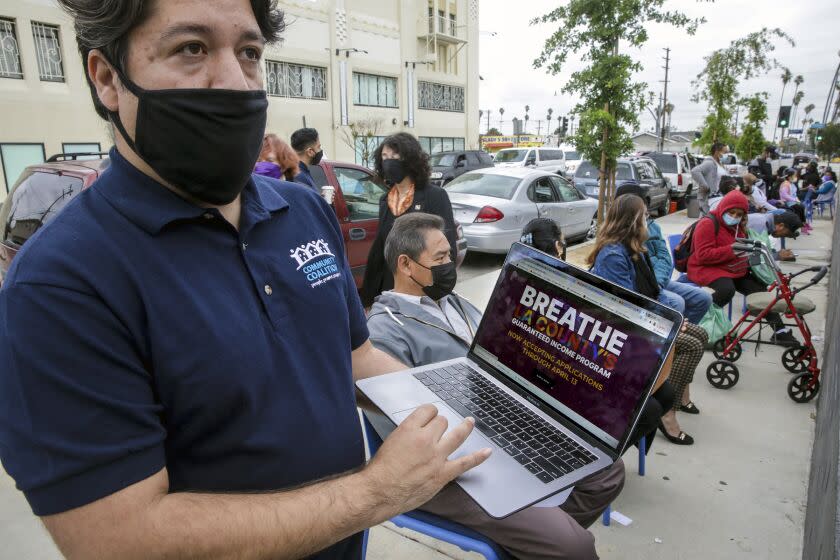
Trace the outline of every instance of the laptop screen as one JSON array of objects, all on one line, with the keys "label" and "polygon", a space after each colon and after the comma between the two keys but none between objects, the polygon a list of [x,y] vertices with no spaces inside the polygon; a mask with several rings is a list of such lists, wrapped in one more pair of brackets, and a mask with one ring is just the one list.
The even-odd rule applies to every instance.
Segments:
[{"label": "laptop screen", "polygon": [[629,433],[634,414],[643,402],[665,357],[678,326],[679,314],[640,297],[625,299],[629,292],[522,244],[515,244],[509,255],[474,341],[472,353],[612,448],[617,449]]}]

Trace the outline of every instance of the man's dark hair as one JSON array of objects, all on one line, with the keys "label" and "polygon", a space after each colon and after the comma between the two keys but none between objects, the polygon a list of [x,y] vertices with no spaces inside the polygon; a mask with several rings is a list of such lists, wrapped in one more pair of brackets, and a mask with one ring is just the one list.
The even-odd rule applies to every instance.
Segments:
[{"label": "man's dark hair", "polygon": [[426,249],[426,233],[431,230],[444,231],[445,225],[443,219],[435,215],[419,212],[415,212],[402,215],[396,219],[390,232],[385,241],[384,254],[386,263],[392,274],[396,274],[398,260],[401,255],[406,255],[416,262]]},{"label": "man's dark hair", "polygon": [[[146,21],[153,7],[155,0],[58,0],[60,6],[73,18],[78,47],[81,55],[83,68],[86,68],[88,56],[91,50],[98,49],[117,70],[126,73],[128,54],[128,39],[131,31]],[[250,0],[256,20],[267,43],[277,42],[285,28],[284,13],[277,8],[277,0]],[[92,96],[95,110],[103,119],[108,120],[108,111],[99,99],[94,85],[85,69],[85,74]]]},{"label": "man's dark hair", "polygon": [[722,150],[727,145],[725,144],[720,142],[716,142],[711,145],[710,154],[713,155],[718,152]]},{"label": "man's dark hair", "polygon": [[319,135],[317,130],[313,128],[301,128],[293,133],[290,139],[290,143],[292,147],[296,152],[301,153],[317,143],[319,139]]},{"label": "man's dark hair", "polygon": [[387,146],[400,156],[407,174],[414,182],[416,188],[423,188],[427,185],[431,172],[429,157],[423,150],[419,142],[412,134],[401,132],[387,137],[376,149],[374,153],[374,170],[379,177],[384,179],[382,152],[383,148]]},{"label": "man's dark hair", "polygon": [[795,213],[788,211],[782,213],[773,215],[774,223],[785,225],[790,232],[794,237],[798,236],[798,230],[802,227],[803,223]]}]

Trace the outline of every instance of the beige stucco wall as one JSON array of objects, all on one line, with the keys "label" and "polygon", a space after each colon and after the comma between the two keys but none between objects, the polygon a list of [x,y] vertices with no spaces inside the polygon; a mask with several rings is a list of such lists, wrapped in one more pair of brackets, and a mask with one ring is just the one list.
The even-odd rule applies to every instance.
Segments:
[{"label": "beige stucco wall", "polygon": [[[478,146],[478,0],[451,0],[448,7],[443,0],[435,0],[435,9],[456,13],[460,35],[466,42],[458,52],[455,63],[457,73],[438,72],[430,65],[416,64],[415,79],[465,87],[465,113],[415,110],[415,127],[409,128],[403,124],[408,120],[406,62],[425,60],[428,43],[419,37],[425,34],[430,0],[287,0],[280,3],[285,10],[289,24],[283,43],[268,49],[266,59],[327,67],[328,82],[327,101],[270,97],[268,130],[287,138],[304,123],[319,130],[328,158],[354,161],[354,150],[343,141],[339,90],[339,61],[346,61],[349,121],[374,118],[381,122],[380,136],[406,129],[417,136],[464,138],[467,148]],[[0,0],[0,17],[15,18],[25,80],[0,79],[0,143],[44,143],[47,156],[61,151],[63,142],[100,143],[105,150],[111,145],[108,127],[93,110],[70,22],[52,0]],[[31,21],[60,25],[65,83],[48,83],[39,81]],[[353,106],[353,70],[398,78],[398,105],[397,109]],[[336,54],[336,48],[355,48],[368,53]],[[0,200],[5,196],[6,188],[0,172]]]}]

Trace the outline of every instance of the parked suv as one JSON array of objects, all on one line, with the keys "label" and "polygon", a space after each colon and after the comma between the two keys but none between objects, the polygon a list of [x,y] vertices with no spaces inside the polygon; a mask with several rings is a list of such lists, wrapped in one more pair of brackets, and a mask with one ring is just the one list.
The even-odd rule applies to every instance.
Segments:
[{"label": "parked suv", "polygon": [[684,208],[685,202],[685,196],[692,191],[693,183],[692,177],[690,172],[691,168],[687,154],[676,152],[644,152],[642,155],[651,159],[655,162],[661,172],[670,182],[670,194],[672,199],[676,200],[680,209]]},{"label": "parked suv", "polygon": [[[617,160],[616,179],[616,188],[628,182],[637,182],[644,191],[646,203],[651,210],[658,209],[659,215],[664,216],[669,212],[670,204],[670,188],[668,180],[663,176],[656,164],[652,159],[645,157],[631,157]],[[599,192],[599,168],[584,160],[578,167],[574,179],[574,183],[577,188],[591,198],[598,198]]]},{"label": "parked suv", "polygon": [[432,172],[430,176],[430,184],[442,187],[454,179],[465,173],[476,169],[494,167],[493,159],[486,152],[479,150],[473,150],[471,151],[449,151],[435,154],[431,156],[430,163],[432,168]]},{"label": "parked suv", "polygon": [[[46,163],[30,166],[24,171],[0,209],[0,284],[19,249],[38,229],[51,219],[76,195],[94,183],[109,164],[108,154],[62,154],[51,157]],[[332,186],[335,190],[333,206],[342,230],[347,257],[357,285],[361,285],[369,251],[378,229],[379,200],[386,190],[375,179],[371,171],[358,165],[323,160],[318,166],[311,166],[310,171],[318,186]],[[467,243],[460,225],[457,224],[458,252],[457,264],[460,265],[466,255]],[[82,160],[83,157],[95,157],[95,160]]]},{"label": "parked suv", "polygon": [[741,176],[747,173],[747,167],[744,162],[738,160],[735,154],[725,154],[721,157],[720,162],[725,168],[727,172],[730,176]]},{"label": "parked suv", "polygon": [[495,166],[503,168],[508,167],[530,167],[561,175],[565,174],[566,163],[564,153],[562,149],[541,147],[542,148],[509,148],[501,150],[495,154]]}]

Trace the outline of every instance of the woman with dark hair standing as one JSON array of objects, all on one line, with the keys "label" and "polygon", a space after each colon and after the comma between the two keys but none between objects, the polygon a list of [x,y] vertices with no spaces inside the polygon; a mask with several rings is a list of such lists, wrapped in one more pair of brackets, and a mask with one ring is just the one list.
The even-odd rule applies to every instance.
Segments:
[{"label": "woman with dark hair standing", "polygon": [[402,132],[387,137],[374,153],[375,171],[390,189],[380,200],[378,232],[369,253],[360,295],[364,306],[368,309],[382,292],[393,288],[393,277],[384,260],[384,243],[397,217],[410,212],[422,212],[439,216],[445,221],[445,233],[452,252],[452,263],[457,259],[456,228],[450,201],[447,194],[442,188],[430,185],[428,181],[431,171],[429,157],[422,149],[417,139],[410,134]]},{"label": "woman with dark hair standing", "polygon": [[528,223],[523,230],[520,241],[550,255],[555,256],[565,261],[566,257],[566,243],[564,237],[560,228],[555,221],[548,218],[535,218]]},{"label": "woman with dark hair standing", "polygon": [[699,165],[692,169],[691,174],[695,184],[698,188],[698,198],[701,216],[709,215],[710,209],[708,200],[710,196],[718,191],[720,180],[728,173],[720,162],[721,157],[728,152],[728,145],[718,142],[714,142],[711,148],[711,158],[706,159]]},{"label": "woman with dark hair standing", "polygon": [[[616,198],[611,205],[604,223],[599,230],[595,246],[588,259],[592,272],[609,281],[653,299],[659,299],[660,290],[645,244],[648,237],[647,226],[648,211],[644,200],[635,195],[628,194]],[[674,393],[658,399],[656,393],[651,397],[662,403],[662,415],[658,425],[659,429],[668,440],[679,445],[691,445],[694,441],[691,436],[681,431],[676,415],[678,409],[695,415],[700,411],[695,405],[683,406],[684,402],[691,403],[685,398],[696,368],[702,358],[709,337],[702,328],[685,321],[676,339],[674,362],[668,380]],[[648,441],[652,440],[654,434],[649,434]]]}]

